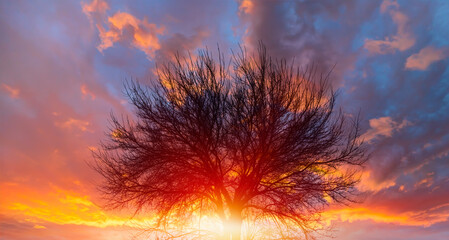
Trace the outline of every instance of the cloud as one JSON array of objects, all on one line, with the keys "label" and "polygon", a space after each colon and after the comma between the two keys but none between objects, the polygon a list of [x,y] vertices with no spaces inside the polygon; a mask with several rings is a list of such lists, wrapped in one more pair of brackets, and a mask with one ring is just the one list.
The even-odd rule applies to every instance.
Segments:
[{"label": "cloud", "polygon": [[110,8],[108,3],[106,1],[102,0],[93,0],[89,3],[83,2],[81,2],[82,10],[82,12],[87,16],[91,24],[91,26],[96,26],[94,25],[101,24],[107,17],[107,12]]},{"label": "cloud", "polygon": [[[394,53],[396,50],[403,51],[407,50],[415,44],[415,39],[412,34],[408,28],[408,17],[396,9],[400,6],[397,3],[389,0],[384,0],[381,6],[381,12],[384,13],[388,9],[394,23],[397,24],[397,34],[393,36],[384,38],[386,40],[378,40],[366,39],[364,46],[371,54],[381,54]],[[392,9],[390,8],[395,7]]]},{"label": "cloud", "polygon": [[444,180],[440,179],[439,182],[435,182],[434,173],[430,172],[425,175],[418,188],[408,185],[408,187],[398,184],[397,186],[384,189],[368,195],[363,202],[349,207],[335,205],[323,213],[326,220],[339,220],[344,222],[371,221],[382,223],[388,223],[403,226],[413,226],[428,227],[440,223],[446,222],[449,217],[449,204],[448,200],[449,194],[446,190],[449,183],[449,179]]},{"label": "cloud", "polygon": [[373,140],[382,136],[385,137],[392,137],[392,136],[394,132],[399,130],[406,126],[411,125],[409,124],[411,123],[404,119],[401,123],[398,123],[392,120],[391,117],[382,117],[375,119],[371,119],[369,120],[369,124],[371,128],[361,136],[359,138],[369,143],[373,141]]},{"label": "cloud", "polygon": [[84,98],[88,96],[93,100],[96,98],[95,94],[89,89],[88,88],[86,84],[82,84],[80,88],[81,92],[83,96],[83,98]]},{"label": "cloud", "polygon": [[260,41],[264,43],[270,55],[276,58],[283,58],[289,61],[294,59],[296,64],[302,67],[313,65],[320,71],[326,72],[333,68],[332,81],[335,85],[341,84],[344,71],[350,68],[355,59],[348,39],[356,35],[356,27],[341,28],[337,25],[328,29],[328,23],[335,23],[337,18],[346,24],[351,13],[360,13],[360,17],[364,18],[371,13],[371,3],[362,6],[353,1],[334,1],[330,2],[308,1],[239,1],[239,7],[237,11],[240,22],[235,28],[235,32],[239,34],[245,48],[252,53],[256,50]]},{"label": "cloud", "polygon": [[109,7],[108,3],[102,0],[94,0],[90,3],[82,3],[81,2],[83,14],[84,13],[89,16],[92,14],[98,13],[101,14],[105,14]]},{"label": "cloud", "polygon": [[177,54],[181,57],[189,57],[188,54],[193,58],[195,58],[195,52],[190,52],[198,48],[202,47],[202,44],[205,39],[210,36],[210,32],[206,29],[202,28],[196,28],[194,32],[189,36],[185,36],[184,34],[178,33],[174,34],[166,39],[162,42],[161,47],[156,53],[156,61],[163,63],[167,61],[174,61],[175,54]]},{"label": "cloud", "polygon": [[75,128],[84,132],[86,131],[90,131],[89,128],[90,124],[88,121],[84,121],[79,119],[69,118],[68,120],[61,122],[57,122],[55,125],[62,128],[67,129],[73,129]]},{"label": "cloud", "polygon": [[122,12],[118,12],[108,19],[109,30],[104,29],[102,25],[98,24],[97,25],[100,35],[101,42],[97,49],[101,52],[110,47],[112,47],[115,42],[121,41],[127,44],[131,44],[135,47],[146,53],[148,58],[154,58],[154,52],[160,48],[160,44],[157,35],[161,35],[164,31],[164,27],[157,27],[156,24],[149,23],[146,19],[140,20],[128,13]]},{"label": "cloud", "polygon": [[407,58],[405,65],[405,69],[416,70],[425,70],[433,63],[439,61],[448,57],[448,50],[446,49],[437,49],[431,46],[427,46],[419,51],[418,53],[414,54]]},{"label": "cloud", "polygon": [[253,10],[254,6],[254,2],[251,0],[241,0],[239,4],[239,12],[242,13],[242,12],[246,14],[250,14]]},{"label": "cloud", "polygon": [[388,9],[388,8],[392,7],[399,8],[399,5],[396,0],[384,0],[381,5],[380,7],[380,11],[381,13],[385,13]]},{"label": "cloud", "polygon": [[[444,204],[435,207],[427,211],[416,211],[418,212],[411,211],[397,214],[390,211],[390,209],[370,208],[366,208],[362,207],[358,208],[345,208],[327,211],[323,214],[327,221],[338,220],[345,222],[350,222],[372,220],[370,221],[394,224],[405,226],[419,226],[428,227],[434,224],[444,222],[449,218],[449,204]],[[433,213],[431,214],[426,214],[424,213]],[[427,215],[426,217],[422,215]]]},{"label": "cloud", "polygon": [[[119,11],[115,13],[110,17],[106,17],[106,12],[109,8],[108,4],[101,0],[93,0],[90,4],[82,3],[82,7],[83,11],[91,20],[91,22],[96,22],[96,26],[98,30],[101,43],[96,48],[101,52],[113,46],[116,41],[126,45],[130,45],[144,52],[147,56],[150,59],[154,57],[154,52],[161,47],[159,42],[158,35],[162,35],[165,31],[165,27],[159,27],[153,23],[149,23],[145,17],[142,21],[129,13]],[[93,14],[96,18],[92,19]],[[106,24],[107,28],[103,26]]]},{"label": "cloud", "polygon": [[372,170],[367,170],[362,173],[362,175],[361,180],[357,187],[360,190],[366,192],[366,191],[377,192],[383,189],[386,189],[392,187],[396,185],[396,178],[392,179],[384,179],[380,181],[373,174]]},{"label": "cloud", "polygon": [[[121,217],[104,211],[92,201],[90,196],[83,195],[77,192],[61,188],[52,184],[48,190],[47,186],[42,186],[42,190],[47,190],[47,192],[43,192],[34,190],[22,185],[14,185],[0,184],[2,188],[2,194],[8,194],[15,193],[7,199],[2,199],[1,212],[7,213],[11,216],[19,217],[19,219],[27,219],[28,222],[43,223],[51,223],[61,225],[71,224],[89,226],[102,228],[114,226],[121,226],[136,227],[150,223],[155,219],[141,216],[133,220],[126,216]],[[31,198],[28,196],[34,196]]]},{"label": "cloud", "polygon": [[2,88],[9,94],[11,98],[18,98],[20,91],[19,89],[13,87],[6,84],[2,84]]},{"label": "cloud", "polygon": [[41,225],[36,224],[36,225],[33,226],[33,228],[38,229],[46,229],[46,227]]},{"label": "cloud", "polygon": [[435,173],[433,172],[428,172],[425,177],[420,181],[416,183],[414,187],[416,188],[423,187],[427,187],[427,188],[432,186],[434,182],[434,177]]},{"label": "cloud", "polygon": [[70,224],[62,225],[46,222],[35,222],[29,218],[26,220],[19,220],[12,218],[9,216],[0,216],[0,231],[2,239],[7,240],[13,239],[16,240],[62,240],[60,239],[69,240],[77,240],[81,239],[92,240],[103,240],[107,239],[109,240],[138,239],[144,239],[136,237],[143,231],[141,230],[136,230],[126,226],[110,226],[99,229],[93,226],[79,225]]}]

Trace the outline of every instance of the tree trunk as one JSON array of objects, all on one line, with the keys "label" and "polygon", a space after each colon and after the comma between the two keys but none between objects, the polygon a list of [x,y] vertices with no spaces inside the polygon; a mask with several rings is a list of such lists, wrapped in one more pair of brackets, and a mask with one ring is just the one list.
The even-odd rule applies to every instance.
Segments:
[{"label": "tree trunk", "polygon": [[240,240],[241,238],[241,233],[242,221],[241,210],[239,209],[235,209],[231,210],[231,215],[225,226],[224,231],[225,229],[225,239],[228,240]]},{"label": "tree trunk", "polygon": [[238,218],[235,218],[231,221],[233,221],[232,228],[231,239],[234,240],[240,240],[241,238],[241,232],[242,220],[241,216],[238,216]]}]

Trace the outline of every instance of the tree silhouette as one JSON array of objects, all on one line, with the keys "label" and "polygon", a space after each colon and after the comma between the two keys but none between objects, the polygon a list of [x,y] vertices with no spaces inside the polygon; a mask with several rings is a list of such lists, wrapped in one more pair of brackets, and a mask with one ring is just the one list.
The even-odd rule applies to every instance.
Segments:
[{"label": "tree silhouette", "polygon": [[347,203],[351,198],[360,168],[367,158],[362,144],[358,139],[358,118],[350,118],[340,110],[335,110],[336,93],[330,87],[329,74],[321,74],[313,67],[302,70],[284,60],[273,60],[262,45],[253,56],[243,50],[233,55],[228,66],[220,52],[216,62],[209,51],[201,51],[196,59],[178,57],[158,69],[158,82],[151,85],[143,85],[132,80],[125,84],[125,91],[136,111],[135,121],[123,116],[120,120],[112,114],[111,136],[94,155],[96,160],[96,169],[104,178],[102,189],[108,198],[111,207],[131,207],[139,211],[148,210],[158,218],[154,229],[160,231],[175,223],[181,226],[200,214],[214,216],[220,219],[224,226],[222,239],[242,239],[242,222],[247,226],[246,238],[254,237],[251,226],[273,226],[277,230],[263,235],[259,239],[298,239],[300,234],[306,237],[317,228],[320,213],[331,201]]}]

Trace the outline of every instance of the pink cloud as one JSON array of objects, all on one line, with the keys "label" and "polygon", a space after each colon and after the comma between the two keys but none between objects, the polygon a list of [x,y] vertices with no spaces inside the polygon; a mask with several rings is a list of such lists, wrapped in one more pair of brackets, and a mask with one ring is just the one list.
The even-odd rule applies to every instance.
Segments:
[{"label": "pink cloud", "polygon": [[393,7],[399,8],[399,3],[398,5],[397,1],[389,0],[384,0],[381,5],[380,8],[381,13],[385,13],[388,9],[388,8]]},{"label": "pink cloud", "polygon": [[103,21],[101,20],[106,18],[106,11],[110,8],[108,3],[106,1],[102,0],[93,0],[92,2],[88,3],[82,2],[81,4],[82,8],[82,12],[87,16],[90,21],[92,25],[97,22],[101,22]]},{"label": "pink cloud", "polygon": [[397,34],[391,37],[387,37],[383,40],[366,39],[364,46],[371,54],[382,54],[393,53],[397,50],[404,51],[408,49],[414,45],[415,39],[410,32],[407,27],[408,21],[408,17],[396,9],[400,6],[396,3],[389,0],[385,0],[381,6],[381,12],[384,13],[388,8],[393,21],[397,26]]},{"label": "pink cloud", "polygon": [[10,86],[6,84],[2,84],[2,88],[9,94],[11,98],[18,98],[18,96],[20,92],[20,90],[11,86]]},{"label": "pink cloud", "polygon": [[79,119],[69,118],[68,120],[61,122],[57,122],[55,125],[58,127],[66,129],[77,129],[83,131],[83,132],[88,131],[89,131],[89,126],[91,125],[88,121],[84,121]]},{"label": "pink cloud", "polygon": [[397,131],[410,124],[411,123],[406,120],[404,120],[400,123],[396,122],[389,117],[380,117],[382,118],[372,119],[369,120],[369,124],[371,128],[360,137],[360,138],[369,143],[373,140],[381,136],[386,137],[391,137],[395,131]]},{"label": "pink cloud", "polygon": [[108,3],[102,0],[94,0],[90,3],[82,3],[82,11],[87,15],[91,14],[92,13],[100,13],[104,14],[109,8],[109,7]]},{"label": "pink cloud", "polygon": [[82,84],[80,88],[81,92],[83,96],[83,98],[87,97],[88,95],[93,101],[96,97],[95,94],[88,88],[86,84]]},{"label": "pink cloud", "polygon": [[427,46],[419,51],[418,53],[414,54],[407,58],[405,66],[405,69],[416,70],[425,70],[433,63],[440,60],[444,59],[449,56],[448,55],[448,51],[445,49],[437,49],[431,46]]}]

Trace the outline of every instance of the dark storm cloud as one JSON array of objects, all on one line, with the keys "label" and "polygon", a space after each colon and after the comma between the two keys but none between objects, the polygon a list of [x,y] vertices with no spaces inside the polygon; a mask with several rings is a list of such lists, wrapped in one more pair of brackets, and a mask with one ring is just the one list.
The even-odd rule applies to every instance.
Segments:
[{"label": "dark storm cloud", "polygon": [[379,6],[381,2],[371,1],[363,3],[355,1],[255,1],[251,10],[246,13],[241,13],[241,18],[248,30],[245,43],[256,47],[258,41],[263,41],[271,53],[278,57],[289,59],[295,59],[297,64],[304,66],[313,64],[318,65],[321,71],[329,71],[336,65],[332,76],[336,85],[340,86],[344,73],[353,68],[359,51],[354,45],[354,39],[361,29],[363,25],[359,23],[366,21]]}]

